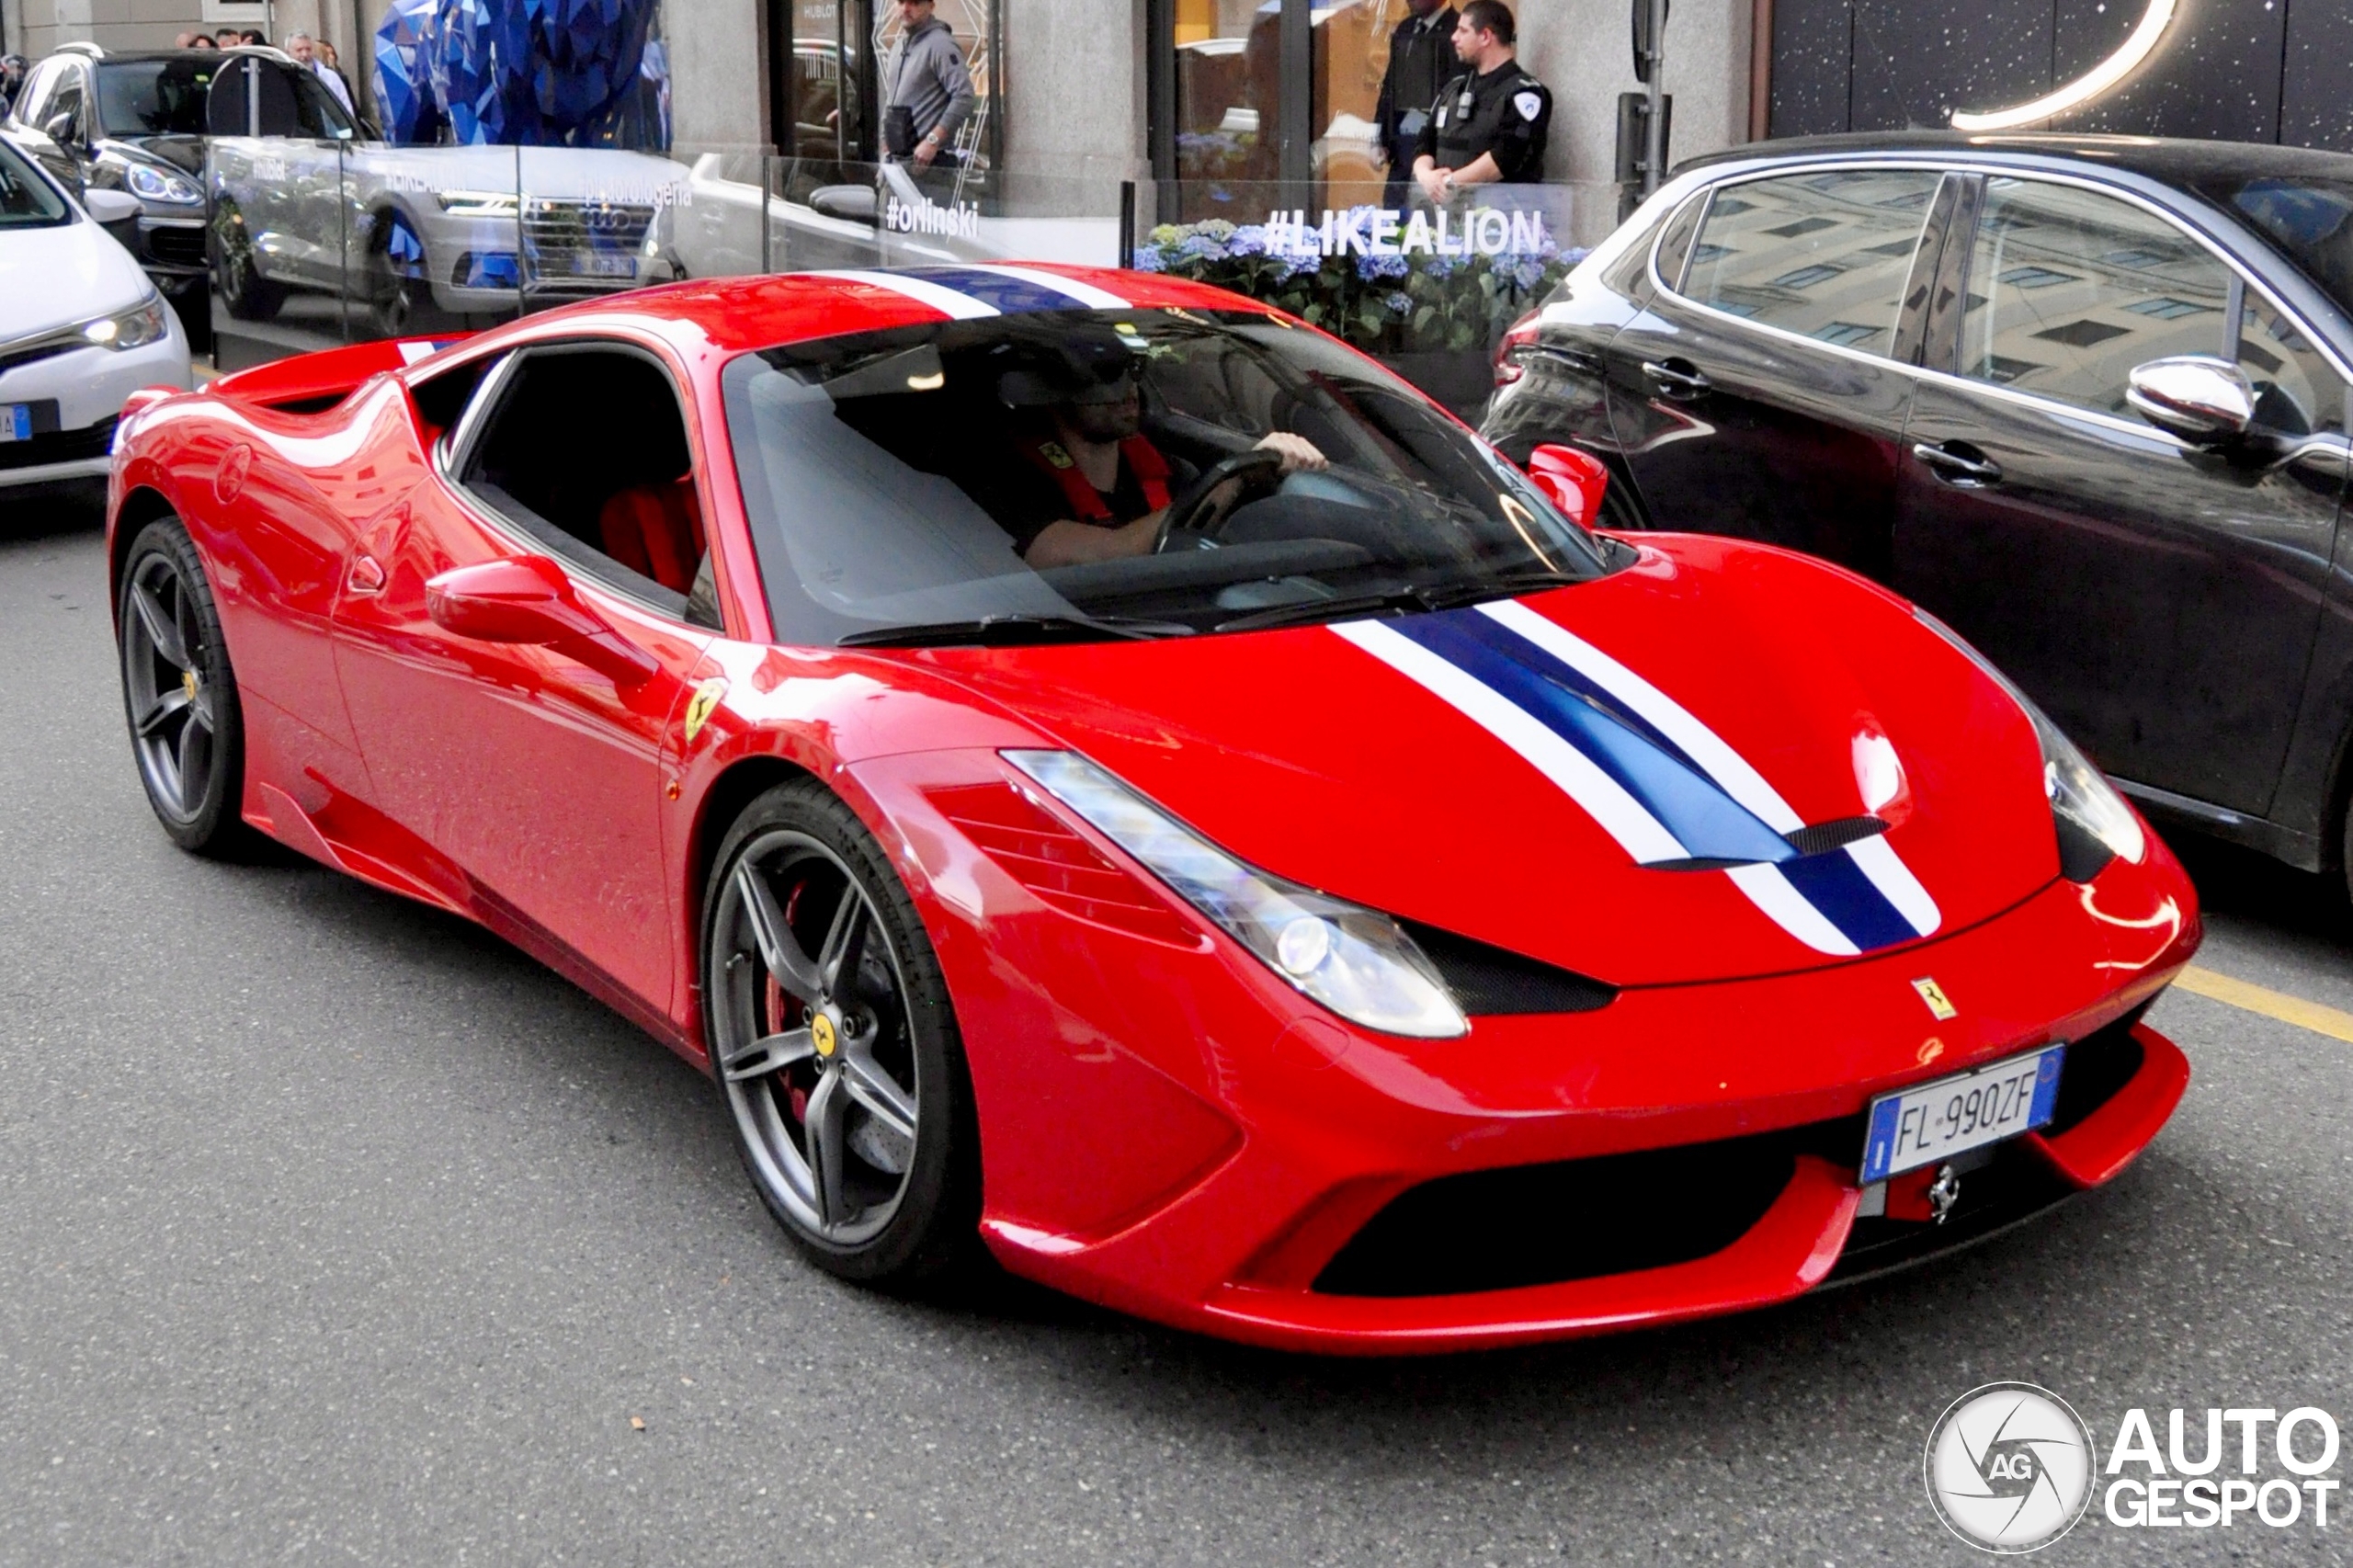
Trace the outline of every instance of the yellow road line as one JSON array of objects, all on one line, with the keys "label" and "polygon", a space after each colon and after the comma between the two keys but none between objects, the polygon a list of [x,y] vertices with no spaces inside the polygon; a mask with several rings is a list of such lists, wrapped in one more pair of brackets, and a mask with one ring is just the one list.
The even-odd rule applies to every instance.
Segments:
[{"label": "yellow road line", "polygon": [[2353,1015],[2194,965],[2184,969],[2174,983],[2180,990],[2302,1028],[2342,1041],[2353,1043]]}]

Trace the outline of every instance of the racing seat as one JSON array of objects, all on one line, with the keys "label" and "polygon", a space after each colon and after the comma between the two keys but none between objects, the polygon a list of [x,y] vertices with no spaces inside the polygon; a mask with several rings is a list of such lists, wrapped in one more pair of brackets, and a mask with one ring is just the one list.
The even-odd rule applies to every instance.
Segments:
[{"label": "racing seat", "polygon": [[690,473],[667,482],[634,484],[617,491],[605,501],[598,513],[598,528],[603,551],[624,566],[679,594],[689,594],[705,549],[705,533]]}]

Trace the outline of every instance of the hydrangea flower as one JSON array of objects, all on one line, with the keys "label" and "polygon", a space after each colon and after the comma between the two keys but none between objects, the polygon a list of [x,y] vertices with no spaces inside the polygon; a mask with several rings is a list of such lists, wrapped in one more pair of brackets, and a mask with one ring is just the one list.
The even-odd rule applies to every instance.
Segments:
[{"label": "hydrangea flower", "polygon": [[1410,296],[1401,291],[1392,291],[1385,296],[1383,302],[1390,311],[1401,317],[1410,317],[1414,309],[1414,303]]},{"label": "hydrangea flower", "polygon": [[1356,258],[1356,270],[1359,278],[1368,281],[1402,278],[1410,272],[1410,264],[1405,256],[1398,254],[1387,255],[1366,254]]},{"label": "hydrangea flower", "polygon": [[1138,246],[1132,258],[1132,269],[1142,272],[1159,273],[1164,271],[1165,267],[1159,248],[1155,245]]}]

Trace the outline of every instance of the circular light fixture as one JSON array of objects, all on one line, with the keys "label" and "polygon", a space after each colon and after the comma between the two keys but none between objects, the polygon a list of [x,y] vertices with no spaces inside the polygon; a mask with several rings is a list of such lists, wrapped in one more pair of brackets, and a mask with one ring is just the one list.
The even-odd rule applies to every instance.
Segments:
[{"label": "circular light fixture", "polygon": [[1950,117],[1951,127],[1963,131],[1999,131],[2053,118],[2075,108],[2122,81],[2146,60],[2175,17],[2177,0],[2151,0],[2147,12],[2122,46],[2089,72],[2041,97],[2011,108],[1981,113],[1955,110]]}]

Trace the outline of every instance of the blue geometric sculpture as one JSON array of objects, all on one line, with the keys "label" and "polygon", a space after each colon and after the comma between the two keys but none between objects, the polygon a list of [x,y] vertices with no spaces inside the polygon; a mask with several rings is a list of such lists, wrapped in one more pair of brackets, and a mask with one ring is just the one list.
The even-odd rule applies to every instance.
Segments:
[{"label": "blue geometric sculpture", "polygon": [[658,0],[394,0],[377,33],[378,89],[394,141],[430,141],[445,123],[454,142],[469,144],[610,144],[644,140],[642,127],[663,125],[662,117],[626,113],[633,96],[663,85],[640,79]]},{"label": "blue geometric sculpture", "polygon": [[391,141],[407,145],[434,142],[445,118],[430,92],[424,51],[438,0],[392,0],[375,40],[376,101],[381,107],[386,132]]}]

